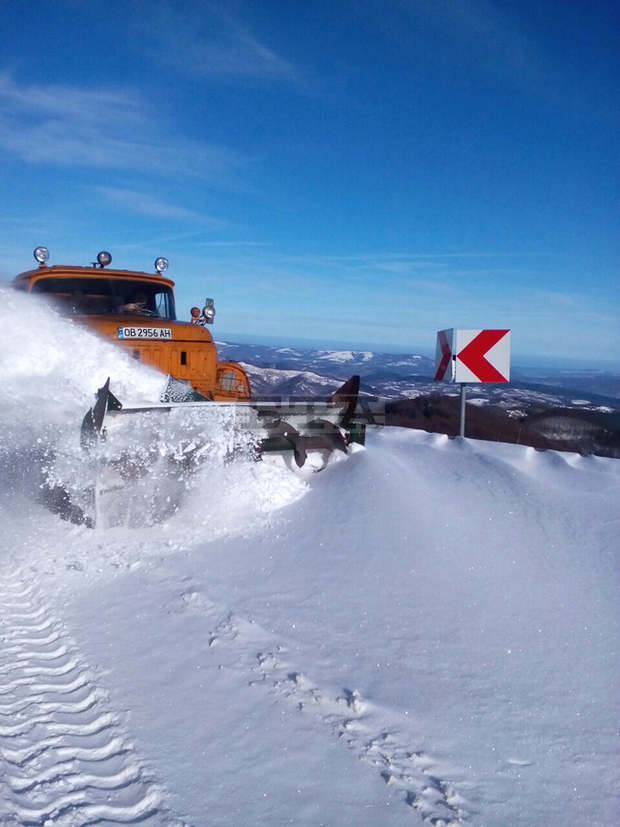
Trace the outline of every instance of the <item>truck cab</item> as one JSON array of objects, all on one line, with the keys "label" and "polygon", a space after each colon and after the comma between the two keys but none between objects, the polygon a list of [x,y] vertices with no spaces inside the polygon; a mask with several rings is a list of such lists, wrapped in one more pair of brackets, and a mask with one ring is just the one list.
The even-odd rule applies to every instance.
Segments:
[{"label": "truck cab", "polygon": [[192,322],[178,321],[176,317],[173,280],[164,275],[169,263],[163,258],[156,259],[154,273],[114,269],[110,267],[111,255],[105,251],[100,252],[91,267],[66,265],[48,266],[48,250],[42,246],[33,251],[39,267],[19,274],[12,284],[18,290],[46,295],[65,314],[113,341],[142,363],[152,366],[176,379],[188,382],[200,396],[216,401],[245,401],[251,397],[248,377],[238,363],[218,361],[217,350],[211,334],[204,326],[213,321],[214,307],[208,301],[202,312],[192,313]]}]

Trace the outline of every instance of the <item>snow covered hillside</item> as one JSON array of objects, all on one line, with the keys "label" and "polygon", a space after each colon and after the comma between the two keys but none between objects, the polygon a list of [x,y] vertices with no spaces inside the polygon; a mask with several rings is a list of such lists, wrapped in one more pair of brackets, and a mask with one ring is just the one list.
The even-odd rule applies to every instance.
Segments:
[{"label": "snow covered hillside", "polygon": [[[332,351],[231,343],[219,341],[218,346],[222,358],[244,362],[252,367],[251,381],[254,392],[260,394],[295,392],[298,383],[303,394],[310,387],[314,393],[320,393],[355,374],[360,374],[364,392],[392,399],[406,399],[441,391],[443,395],[458,394],[460,389],[455,385],[434,382],[435,366],[432,360],[422,355],[381,353],[366,351]],[[512,365],[511,384],[482,384],[475,386],[479,404],[498,405],[508,410],[517,411],[522,408],[558,406],[602,410],[601,405],[617,408],[620,395],[620,372],[609,370],[569,370],[551,366],[547,369],[523,367]]]},{"label": "snow covered hillside", "polygon": [[[112,373],[132,400],[157,398],[160,377],[119,355],[110,345],[11,293],[0,312],[3,394],[0,398],[0,505],[2,512],[0,591],[0,824],[13,825],[143,824],[205,827],[239,825],[477,825],[484,827],[616,825],[620,811],[617,744],[618,547],[620,462],[393,428],[370,432],[367,448],[333,462],[320,474],[300,475],[281,462],[208,464],[179,490],[178,509],[160,523],[93,530],[63,522],[34,501],[30,474],[42,448],[77,443],[80,419],[95,389]],[[75,463],[85,485],[90,470]],[[137,519],[145,504],[133,497]]]}]

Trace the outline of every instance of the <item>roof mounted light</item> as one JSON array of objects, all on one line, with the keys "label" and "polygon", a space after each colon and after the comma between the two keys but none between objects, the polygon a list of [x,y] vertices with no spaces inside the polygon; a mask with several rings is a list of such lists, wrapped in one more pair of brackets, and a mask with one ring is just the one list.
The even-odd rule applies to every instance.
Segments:
[{"label": "roof mounted light", "polygon": [[111,263],[112,257],[110,253],[106,251],[100,251],[97,256],[97,261],[100,268],[103,268]]},{"label": "roof mounted light", "polygon": [[213,298],[205,298],[205,305],[202,310],[202,314],[204,319],[207,324],[213,324],[215,316],[215,309],[214,302]]},{"label": "roof mounted light", "polygon": [[33,252],[34,258],[38,262],[40,266],[44,266],[49,257],[49,252],[48,248],[42,246],[38,246]]},{"label": "roof mounted light", "polygon": [[168,269],[169,264],[168,259],[162,257],[158,257],[155,261],[155,268],[158,273],[162,273]]}]

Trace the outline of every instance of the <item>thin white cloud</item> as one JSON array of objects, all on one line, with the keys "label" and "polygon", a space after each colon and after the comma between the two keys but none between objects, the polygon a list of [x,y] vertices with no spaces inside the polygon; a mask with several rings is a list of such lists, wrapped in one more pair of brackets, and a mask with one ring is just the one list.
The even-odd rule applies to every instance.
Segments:
[{"label": "thin white cloud", "polygon": [[300,70],[260,40],[244,21],[216,4],[204,2],[193,8],[178,10],[169,3],[158,4],[147,18],[140,20],[137,24],[141,31],[157,44],[156,54],[159,60],[187,74],[208,78],[254,79],[264,81],[284,81],[298,84],[302,80]]},{"label": "thin white cloud", "polygon": [[95,187],[96,192],[109,202],[139,214],[156,218],[190,221],[205,225],[214,229],[225,227],[225,222],[213,217],[185,207],[172,204],[161,200],[149,194],[125,188],[120,188],[105,186]]},{"label": "thin white cloud", "polygon": [[129,90],[113,90],[109,89],[87,90],[63,84],[44,86],[37,85],[19,86],[7,72],[0,74],[0,100],[4,109],[25,115],[29,113],[56,119],[75,118],[78,114],[82,122],[98,125],[105,123],[112,114],[118,124],[125,126],[140,119],[139,108],[136,107],[136,95]]},{"label": "thin white cloud", "polygon": [[202,247],[225,248],[233,248],[258,247],[263,248],[272,246],[271,242],[240,240],[233,241],[203,241],[198,243],[197,246]]},{"label": "thin white cloud", "polygon": [[330,255],[326,254],[290,256],[280,255],[271,260],[281,267],[288,267],[301,272],[311,272],[314,280],[320,279],[326,281],[336,277],[339,282],[354,284],[372,283],[393,285],[401,284],[406,290],[415,282],[416,287],[425,286],[434,291],[442,290],[446,284],[476,284],[482,280],[515,279],[527,272],[522,258],[537,257],[537,254],[497,253],[447,253],[367,252],[353,255]]},{"label": "thin white cloud", "polygon": [[240,155],[226,148],[198,141],[166,135],[162,130],[157,115],[151,113],[139,94],[131,90],[51,85],[20,86],[6,73],[0,76],[0,148],[28,163],[63,165],[138,171],[162,175],[184,175],[222,184],[227,183],[237,185],[238,170],[245,161]]}]

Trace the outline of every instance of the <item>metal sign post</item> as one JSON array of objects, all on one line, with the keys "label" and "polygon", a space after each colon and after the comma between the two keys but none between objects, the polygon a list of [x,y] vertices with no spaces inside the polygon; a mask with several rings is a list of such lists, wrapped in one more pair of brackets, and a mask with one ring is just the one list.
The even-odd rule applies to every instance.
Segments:
[{"label": "metal sign post", "polygon": [[460,383],[460,416],[459,435],[463,438],[465,435],[465,424],[466,402],[466,383]]},{"label": "metal sign post", "polygon": [[510,329],[484,329],[474,330],[446,329],[438,332],[436,350],[436,372],[434,377],[436,381],[445,381],[460,384],[460,415],[459,432],[460,436],[465,436],[466,391],[468,383],[508,382],[510,374]]}]

